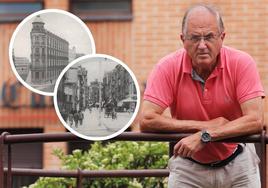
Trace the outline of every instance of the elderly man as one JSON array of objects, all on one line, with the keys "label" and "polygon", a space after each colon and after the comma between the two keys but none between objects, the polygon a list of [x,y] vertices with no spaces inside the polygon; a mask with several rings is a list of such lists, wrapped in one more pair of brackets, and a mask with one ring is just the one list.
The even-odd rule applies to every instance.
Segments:
[{"label": "elderly man", "polygon": [[[192,6],[185,14],[182,23],[182,32],[180,36],[184,48],[174,52],[161,59],[150,75],[144,95],[144,100],[142,109],[141,128],[143,132],[177,133],[192,132],[191,136],[182,139],[174,146],[174,155],[169,161],[168,165],[170,172],[168,187],[173,188],[238,188],[260,188],[260,181],[258,167],[258,159],[253,146],[249,144],[214,142],[220,140],[233,137],[257,133],[262,130],[263,120],[263,103],[264,91],[253,59],[246,53],[223,45],[225,34],[223,21],[218,11],[212,7],[205,5]],[[168,106],[171,111],[172,118],[161,115]]]}]

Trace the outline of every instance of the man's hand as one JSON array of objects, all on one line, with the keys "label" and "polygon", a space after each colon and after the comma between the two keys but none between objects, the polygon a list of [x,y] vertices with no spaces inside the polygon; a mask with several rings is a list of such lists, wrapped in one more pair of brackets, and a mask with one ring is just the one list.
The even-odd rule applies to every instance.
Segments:
[{"label": "man's hand", "polygon": [[192,157],[194,153],[195,153],[203,148],[205,145],[206,144],[201,141],[201,132],[198,132],[194,134],[184,138],[179,141],[174,147],[174,148],[173,152],[175,157],[177,156],[186,157]]}]

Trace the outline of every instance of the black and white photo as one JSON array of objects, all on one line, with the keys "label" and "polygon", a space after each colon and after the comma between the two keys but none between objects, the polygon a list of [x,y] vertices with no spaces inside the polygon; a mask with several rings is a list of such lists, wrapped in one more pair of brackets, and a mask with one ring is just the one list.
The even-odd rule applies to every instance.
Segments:
[{"label": "black and white photo", "polygon": [[134,119],[138,109],[139,103],[139,88],[135,77],[128,67],[122,63],[118,63],[116,59],[109,56],[101,55],[96,55],[94,56],[84,57],[64,71],[62,76],[60,76],[58,85],[56,85],[56,110],[66,128],[79,136],[84,136],[84,138],[91,140],[105,139],[114,135],[114,134],[124,130],[129,126]]},{"label": "black and white photo", "polygon": [[10,60],[13,70],[20,81],[34,91],[46,95],[51,95],[54,90],[55,83],[62,70],[71,62],[77,58],[87,54],[95,53],[95,46],[93,38],[87,26],[77,17],[72,14],[65,11],[52,9],[48,9],[37,12],[27,17],[17,28],[13,35],[10,45]]}]

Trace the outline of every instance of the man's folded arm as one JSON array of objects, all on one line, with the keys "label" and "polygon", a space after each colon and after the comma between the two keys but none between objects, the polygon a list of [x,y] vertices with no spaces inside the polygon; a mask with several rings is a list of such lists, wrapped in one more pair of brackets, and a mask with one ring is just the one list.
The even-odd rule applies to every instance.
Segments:
[{"label": "man's folded arm", "polygon": [[189,133],[196,132],[200,131],[204,129],[208,129],[208,127],[216,127],[224,124],[228,122],[229,121],[222,117],[220,117],[207,121],[183,120],[179,120],[169,117],[163,115],[163,113],[165,109],[162,107],[156,104],[146,100],[145,99],[142,106],[142,110],[140,124],[140,128],[142,132],[161,133]]},{"label": "man's folded arm", "polygon": [[244,114],[240,117],[232,121],[230,121],[223,126],[219,127],[209,127],[208,130],[212,138],[212,140],[219,140],[240,136],[249,135],[253,134],[260,133],[263,128],[264,122],[264,101],[261,97],[257,97],[246,101],[241,104],[242,114]]}]

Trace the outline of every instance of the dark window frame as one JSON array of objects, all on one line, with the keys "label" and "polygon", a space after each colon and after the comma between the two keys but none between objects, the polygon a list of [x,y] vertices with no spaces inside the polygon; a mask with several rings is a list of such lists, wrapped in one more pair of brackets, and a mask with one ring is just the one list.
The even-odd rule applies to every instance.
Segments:
[{"label": "dark window frame", "polygon": [[[69,5],[69,10],[74,14],[84,21],[132,21],[133,19],[133,0],[70,0]],[[74,4],[85,3],[90,3],[90,1],[94,3],[94,2],[103,3],[111,1],[109,2],[122,2],[124,1],[129,2],[129,11],[122,11],[116,12],[116,10],[111,8],[111,10],[107,10],[103,9],[104,10],[98,10],[94,11],[92,10],[87,13],[82,13],[84,12],[78,9],[74,9]]]},{"label": "dark window frame", "polygon": [[10,12],[9,15],[13,17],[11,18],[6,16],[6,19],[0,12],[0,23],[16,23],[20,22],[25,18],[31,14],[40,10],[43,10],[44,8],[44,0],[0,0],[0,7],[3,4],[8,4],[12,5],[17,4],[25,4],[25,5],[33,3],[40,4],[41,6],[41,8],[34,11],[28,10],[30,11],[25,11],[25,13],[21,13],[21,14],[13,12],[14,13]]},{"label": "dark window frame", "polygon": [[[44,154],[44,143],[38,142],[40,143],[21,143],[13,144],[11,145],[12,149],[12,167],[15,168],[36,168],[41,169],[43,168]],[[39,128],[25,128],[23,127],[19,128],[15,128],[12,127],[8,128],[0,128],[0,135],[4,132],[8,132],[12,135],[19,134],[21,134],[43,133],[45,129]],[[32,176],[13,176],[12,185],[12,187],[20,187],[32,184],[37,181],[38,177]],[[38,157],[33,158],[31,158],[35,160],[27,160],[30,159],[23,156],[22,159],[23,157],[22,161],[21,158],[18,154],[20,150],[19,148],[27,148],[28,153],[32,153],[30,151],[34,151],[29,149],[31,149],[38,148],[40,148],[40,153],[36,154],[35,152],[34,155],[39,155],[39,159],[38,161]],[[6,168],[7,164],[7,145],[5,145],[4,148],[4,165]],[[4,187],[6,187],[6,185],[6,180],[4,183]]]}]

